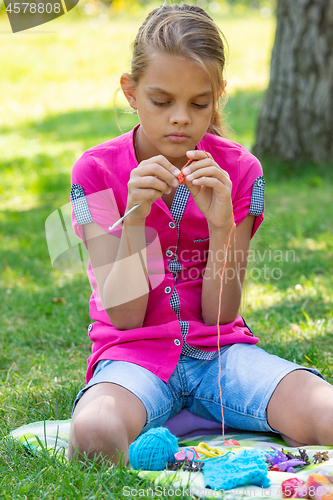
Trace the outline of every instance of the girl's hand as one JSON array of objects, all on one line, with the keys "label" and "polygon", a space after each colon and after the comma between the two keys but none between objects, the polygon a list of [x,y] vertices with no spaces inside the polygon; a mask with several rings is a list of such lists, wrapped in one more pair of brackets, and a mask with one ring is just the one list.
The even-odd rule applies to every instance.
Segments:
[{"label": "girl's hand", "polygon": [[172,187],[177,187],[179,183],[178,178],[179,170],[174,166],[163,156],[159,155],[143,161],[134,169],[132,170],[128,184],[128,195],[126,212],[136,205],[142,203],[144,203],[128,216],[127,221],[130,217],[131,222],[136,221],[142,222],[150,213],[152,203],[161,198],[163,194],[168,194],[172,191]]},{"label": "girl's hand", "polygon": [[182,172],[185,177],[185,186],[189,189],[198,208],[205,216],[209,224],[218,229],[229,229],[232,225],[232,218],[233,208],[231,198],[232,183],[228,173],[219,167],[215,161],[203,151],[197,150],[191,150],[186,153],[189,159],[197,160],[188,165]]}]

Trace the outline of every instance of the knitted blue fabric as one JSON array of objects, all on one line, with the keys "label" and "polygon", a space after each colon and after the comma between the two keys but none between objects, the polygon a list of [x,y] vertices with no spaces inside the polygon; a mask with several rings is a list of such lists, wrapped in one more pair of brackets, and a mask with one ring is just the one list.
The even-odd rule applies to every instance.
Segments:
[{"label": "knitted blue fabric", "polygon": [[206,460],[203,470],[205,485],[218,490],[222,489],[227,490],[241,486],[250,484],[260,486],[267,488],[270,482],[267,476],[268,466],[266,460],[264,451],[258,448],[250,450],[245,450],[238,454],[234,454]]},{"label": "knitted blue fabric", "polygon": [[129,447],[129,460],[132,467],[137,470],[139,469],[153,471],[165,470],[168,461],[175,462],[174,454],[178,452],[178,441],[176,437],[171,434],[169,430],[163,427],[160,427],[151,429],[137,438]]}]

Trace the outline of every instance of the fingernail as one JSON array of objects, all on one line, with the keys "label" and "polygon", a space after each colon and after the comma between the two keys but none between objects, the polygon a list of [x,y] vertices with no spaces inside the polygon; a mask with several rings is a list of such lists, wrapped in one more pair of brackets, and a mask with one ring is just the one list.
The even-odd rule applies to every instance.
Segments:
[{"label": "fingernail", "polygon": [[173,185],[176,187],[177,187],[179,183],[178,179],[174,179],[173,181]]},{"label": "fingernail", "polygon": [[187,151],[186,155],[189,156],[193,157],[194,155],[195,157],[195,151],[190,151],[192,150],[188,151]]},{"label": "fingernail", "polygon": [[186,169],[185,167],[183,171],[182,171],[184,175],[188,175],[190,172],[190,170],[187,166]]}]

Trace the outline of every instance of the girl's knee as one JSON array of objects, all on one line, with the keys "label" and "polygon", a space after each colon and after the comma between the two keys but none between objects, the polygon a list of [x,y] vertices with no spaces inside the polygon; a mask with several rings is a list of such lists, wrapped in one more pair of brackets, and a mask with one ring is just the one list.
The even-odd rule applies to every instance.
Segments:
[{"label": "girl's knee", "polygon": [[127,463],[128,450],[129,442],[127,429],[119,416],[110,414],[93,413],[90,409],[83,409],[73,420],[71,428],[69,458],[77,454],[81,457],[86,457],[89,459],[100,456],[103,456],[115,463],[119,463],[119,456],[123,453]]},{"label": "girl's knee", "polygon": [[[294,446],[296,442],[308,445],[333,445],[333,387],[321,378],[306,370],[299,369],[291,372],[281,380],[275,390],[267,407],[267,419],[270,426],[281,433],[286,441],[290,446]],[[287,441],[284,437],[288,436]]]}]

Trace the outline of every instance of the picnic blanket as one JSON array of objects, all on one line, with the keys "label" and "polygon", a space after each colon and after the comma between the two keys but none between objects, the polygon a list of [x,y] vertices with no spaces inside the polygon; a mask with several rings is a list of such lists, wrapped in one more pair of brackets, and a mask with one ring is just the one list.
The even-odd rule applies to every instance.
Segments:
[{"label": "picnic blanket", "polygon": [[[325,471],[333,473],[333,447],[306,446],[305,448],[310,460],[319,451],[328,451],[329,460],[319,464],[312,464],[295,473],[290,473],[275,471],[268,471],[269,486],[265,488],[257,486],[251,484],[226,491],[219,491],[205,487],[203,472],[185,472],[181,470],[173,471],[169,470],[159,471],[139,471],[139,477],[150,479],[157,491],[163,492],[163,487],[170,493],[173,489],[176,497],[182,494],[189,497],[208,498],[223,498],[227,500],[242,498],[262,498],[278,499],[282,498],[282,492],[281,485],[284,480],[291,478],[298,478],[306,481],[311,473],[318,471]],[[56,453],[60,460],[67,460],[70,420],[61,421],[45,421],[28,424],[13,431],[9,434],[30,451],[37,454],[44,448],[51,453]],[[236,439],[241,446],[228,447],[227,450],[235,453],[239,453],[245,450],[261,449],[272,453],[272,447],[292,452],[298,452],[298,448],[287,447],[285,443],[276,433],[259,433],[239,431],[225,433],[225,439]],[[190,446],[197,446],[200,442],[204,442],[211,447],[223,447],[223,440],[222,435],[197,435],[189,438],[183,437],[178,439],[179,449],[184,449]]]}]

